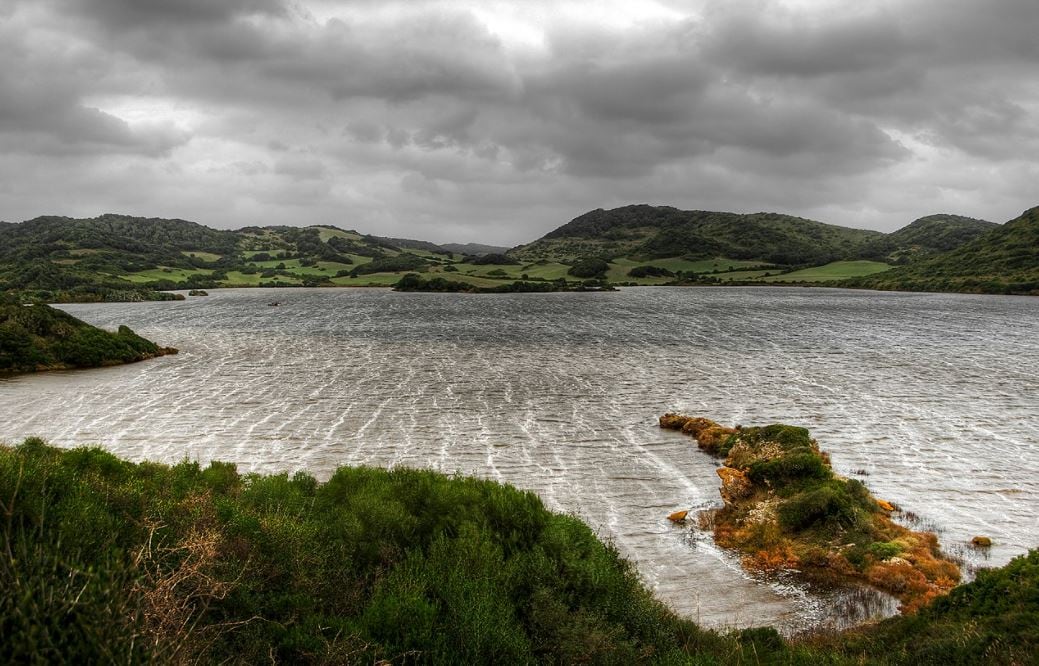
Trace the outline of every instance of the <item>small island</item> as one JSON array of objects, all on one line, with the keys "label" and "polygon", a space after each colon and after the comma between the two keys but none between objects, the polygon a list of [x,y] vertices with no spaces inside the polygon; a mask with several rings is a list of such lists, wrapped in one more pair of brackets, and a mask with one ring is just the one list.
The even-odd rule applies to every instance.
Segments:
[{"label": "small island", "polygon": [[590,280],[577,284],[570,283],[565,280],[545,281],[517,281],[489,287],[479,287],[467,282],[450,280],[441,277],[427,278],[415,273],[408,273],[393,285],[394,291],[413,292],[489,293],[541,293],[571,291],[617,291],[614,287],[602,281]]},{"label": "small island", "polygon": [[942,553],[934,533],[912,531],[891,519],[898,509],[890,503],[873,497],[862,482],[836,475],[827,456],[804,428],[780,424],[750,428],[721,426],[711,420],[669,413],[659,418],[660,426],[693,436],[705,452],[725,460],[717,472],[723,483],[720,490],[724,507],[700,513],[700,526],[711,530],[718,545],[740,552],[745,568],[758,571],[796,570],[815,582],[830,584],[866,584],[898,597],[903,613],[912,613],[953,588],[960,579],[959,567]]},{"label": "small island", "polygon": [[0,375],[116,365],[135,362],[176,353],[177,349],[160,346],[134,333],[129,327],[121,326],[113,333],[90,325],[65,312],[42,304],[26,305],[11,301],[0,301]]}]

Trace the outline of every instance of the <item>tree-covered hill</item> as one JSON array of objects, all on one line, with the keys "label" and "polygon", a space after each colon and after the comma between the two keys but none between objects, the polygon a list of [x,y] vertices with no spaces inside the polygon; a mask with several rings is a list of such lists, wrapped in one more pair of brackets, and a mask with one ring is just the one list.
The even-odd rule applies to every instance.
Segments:
[{"label": "tree-covered hill", "polygon": [[505,254],[510,248],[502,246],[489,245],[478,243],[445,243],[439,245],[444,249],[455,253],[467,255],[480,256],[490,254]]},{"label": "tree-covered hill", "polygon": [[331,226],[289,227],[249,227],[234,231],[216,230],[188,221],[106,214],[96,218],[41,217],[21,223],[0,226],[0,292],[17,293],[23,300],[49,302],[169,299],[162,290],[242,286],[311,286],[336,284],[335,279],[367,272],[357,268],[373,261],[397,262],[412,271],[420,263],[438,263],[452,258],[453,254],[430,243],[396,238],[396,242]]},{"label": "tree-covered hill", "polygon": [[607,210],[598,209],[578,217],[531,244],[515,248],[510,254],[525,260],[551,259],[571,262],[592,256],[611,258],[620,256],[647,259],[684,256],[699,259],[719,257],[786,265],[818,265],[838,260],[861,257],[864,245],[883,236],[880,232],[847,228],[776,213],[741,214],[703,211],[685,211],[665,206],[652,206],[642,204]]},{"label": "tree-covered hill", "polygon": [[909,265],[890,271],[847,281],[844,286],[878,289],[895,290],[981,293],[1039,294],[1039,206],[1025,212],[1019,217],[984,233],[973,240],[950,251],[919,260]]},{"label": "tree-covered hill", "polygon": [[962,216],[947,214],[938,214],[920,218],[905,227],[875,240],[867,245],[864,252],[880,260],[886,260],[901,263],[907,263],[923,257],[953,250],[1000,226],[995,223]]},{"label": "tree-covered hill", "polygon": [[[741,214],[682,210],[664,206],[637,205],[586,213],[536,241],[504,253],[462,254],[428,242],[369,235],[331,225],[252,227],[231,231],[214,230],[188,221],[109,215],[88,219],[44,217],[18,224],[0,225],[0,291],[30,302],[128,301],[175,298],[168,291],[233,287],[330,286],[392,286],[408,272],[430,273],[430,279],[444,278],[475,291],[500,291],[511,283],[558,282],[566,289],[589,279],[616,285],[783,284],[837,284],[842,280],[887,271],[893,264],[914,265],[958,248],[999,227],[983,221],[951,215],[931,215],[890,234],[842,227],[776,213]],[[1005,279],[995,266],[993,274],[925,287],[914,277],[914,288],[1001,291],[1009,281],[1017,293],[1028,280],[1027,274]],[[878,276],[861,284],[900,288],[901,283]],[[479,250],[492,246],[456,246]]]},{"label": "tree-covered hill", "polygon": [[164,348],[139,336],[126,326],[121,326],[115,334],[90,325],[64,312],[45,305],[26,306],[0,297],[0,374],[24,373],[42,370],[96,367],[134,362],[176,352],[176,349]]},{"label": "tree-covered hill", "polygon": [[229,463],[133,464],[98,449],[60,450],[32,438],[17,447],[0,448],[0,663],[430,663],[888,665],[1035,664],[1039,647],[1039,551],[992,570],[914,615],[893,618],[852,632],[786,640],[770,627],[717,633],[673,614],[644,587],[632,566],[577,518],[549,512],[535,495],[493,482],[408,469],[339,468],[325,484],[305,473],[243,476]]}]

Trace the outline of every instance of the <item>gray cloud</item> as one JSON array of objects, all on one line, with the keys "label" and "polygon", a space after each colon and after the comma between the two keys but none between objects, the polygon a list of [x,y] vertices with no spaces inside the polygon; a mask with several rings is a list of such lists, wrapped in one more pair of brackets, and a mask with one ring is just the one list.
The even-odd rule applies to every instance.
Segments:
[{"label": "gray cloud", "polygon": [[[946,210],[1000,221],[1035,203],[1039,140],[1039,47],[1034,35],[1039,9],[1033,0],[920,0],[789,4],[782,0],[674,2],[669,6],[634,0],[603,9],[601,3],[405,2],[238,0],[40,0],[11,2],[0,16],[0,218],[22,219],[45,213],[91,215],[110,210],[184,217],[213,225],[335,223],[385,235],[511,243],[532,239],[590,208],[644,202],[741,211],[778,210],[849,225],[893,230],[920,215]],[[63,182],[63,197],[53,197],[53,183]]]}]

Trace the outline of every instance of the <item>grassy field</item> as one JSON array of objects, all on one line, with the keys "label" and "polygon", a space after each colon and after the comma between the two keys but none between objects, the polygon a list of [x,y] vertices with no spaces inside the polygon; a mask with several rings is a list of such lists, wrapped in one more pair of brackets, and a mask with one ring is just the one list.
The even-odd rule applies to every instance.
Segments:
[{"label": "grassy field", "polygon": [[747,261],[730,259],[721,257],[701,260],[690,260],[679,257],[674,257],[644,261],[637,261],[627,258],[619,258],[610,263],[610,269],[607,274],[608,279],[619,282],[632,281],[647,285],[663,284],[674,279],[669,277],[653,277],[631,278],[627,273],[633,268],[641,266],[654,266],[666,269],[675,273],[679,271],[699,273],[709,273],[715,270],[724,271],[732,268],[753,267],[762,265],[762,261]]},{"label": "grassy field", "polygon": [[875,274],[892,269],[889,264],[872,261],[838,261],[818,267],[814,267],[780,275],[759,278],[761,282],[823,282]]},{"label": "grassy field", "polygon": [[[744,261],[720,258],[692,261],[680,258],[668,258],[642,262],[620,257],[612,262],[606,276],[612,282],[635,282],[646,285],[664,284],[674,279],[670,277],[652,277],[632,278],[627,274],[632,268],[651,265],[667,269],[671,271],[704,272],[749,266],[758,266],[762,263],[758,261]],[[451,275],[458,276],[487,276],[496,271],[503,271],[506,279],[519,280],[525,274],[530,278],[547,280],[566,279],[572,281],[578,280],[568,273],[570,266],[559,262],[530,263],[529,264],[487,265],[457,264],[459,272]]]},{"label": "grassy field", "polygon": [[299,259],[283,260],[276,259],[267,261],[250,262],[260,270],[275,269],[283,264],[285,270],[298,275],[310,275],[331,276],[341,270],[350,270],[358,264],[366,263],[372,259],[362,256],[363,261],[359,261],[355,264],[347,264],[338,262],[320,261],[314,266],[302,266]]},{"label": "grassy field", "polygon": [[[761,262],[720,258],[692,261],[680,258],[670,258],[641,262],[619,257],[610,264],[606,277],[613,282],[633,282],[643,285],[659,285],[672,281],[672,277],[652,277],[632,278],[627,274],[631,269],[640,266],[656,266],[676,273],[680,271],[713,275],[722,281],[754,281],[772,283],[815,282],[821,283],[874,274],[891,269],[888,264],[870,261],[843,261],[783,274],[776,274],[778,270],[728,270],[760,266]],[[349,255],[354,264],[326,261],[320,261],[312,266],[302,266],[299,259],[275,259],[251,262],[259,270],[284,270],[291,274],[265,278],[259,273],[250,275],[235,271],[229,272],[222,286],[257,286],[275,281],[299,285],[303,279],[316,276],[326,278],[338,286],[392,286],[407,272],[383,272],[353,277],[335,277],[337,273],[371,262],[373,258],[360,255]],[[489,287],[520,279],[579,281],[568,273],[569,265],[556,262],[526,264],[486,265],[455,263],[456,271],[444,271],[446,257],[419,250],[407,252],[432,260],[429,273],[481,287]],[[209,276],[214,271],[206,269],[161,267],[119,276],[138,284],[160,280],[183,281],[194,275]],[[208,261],[217,256],[204,253],[193,253]],[[256,251],[245,251],[244,256],[256,255]]]},{"label": "grassy field", "polygon": [[319,226],[318,231],[321,242],[327,242],[330,238],[337,237],[348,240],[361,241],[363,237],[359,234],[355,232],[336,229],[330,229]]},{"label": "grassy field", "polygon": [[268,278],[262,277],[260,273],[250,274],[245,274],[235,271],[227,273],[227,279],[221,283],[221,286],[229,287],[244,286],[260,286],[271,282],[276,281],[292,284],[301,284],[300,278],[279,275],[273,278]]},{"label": "grassy field", "polygon": [[194,257],[209,262],[213,262],[222,258],[222,255],[201,251],[182,251],[181,254],[187,257]]},{"label": "grassy field", "polygon": [[170,280],[178,282],[188,279],[191,275],[201,275],[206,276],[210,275],[213,271],[208,269],[195,269],[177,268],[159,267],[159,268],[118,276],[129,281],[137,283],[145,283],[160,280]]},{"label": "grassy field", "polygon": [[520,280],[525,273],[530,278],[541,278],[547,280],[553,280],[566,277],[569,266],[553,262],[543,264],[487,265],[459,264],[455,266],[460,272],[444,275],[452,279],[458,279],[464,275],[483,277],[500,270],[505,272],[505,277],[514,280]]},{"label": "grassy field", "polygon": [[775,275],[779,269],[773,269],[771,270],[743,271],[736,271],[725,273],[720,273],[715,276],[723,282],[750,280]]},{"label": "grassy field", "polygon": [[[351,277],[332,278],[331,282],[337,286],[392,286],[400,280],[405,273],[396,273],[383,272]],[[504,280],[474,276],[451,272],[444,273],[435,269],[424,275],[440,277],[454,281],[467,283],[479,287],[494,287],[510,280]]]}]

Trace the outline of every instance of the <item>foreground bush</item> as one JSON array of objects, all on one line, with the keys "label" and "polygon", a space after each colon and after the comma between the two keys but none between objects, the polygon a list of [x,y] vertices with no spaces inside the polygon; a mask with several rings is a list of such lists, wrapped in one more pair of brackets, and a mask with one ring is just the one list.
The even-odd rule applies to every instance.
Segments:
[{"label": "foreground bush", "polygon": [[15,449],[0,448],[0,509],[6,515],[0,561],[0,589],[7,590],[0,605],[0,662],[191,660],[258,663],[271,661],[487,663],[602,661],[621,663],[678,660],[703,641],[718,638],[674,617],[641,586],[633,569],[577,519],[548,512],[535,495],[490,482],[443,476],[429,471],[341,468],[323,485],[307,475],[240,476],[231,464],[131,464],[99,449],[58,450],[31,439]]},{"label": "foreground bush", "polygon": [[491,482],[406,469],[341,468],[323,485],[307,474],[241,475],[227,463],[131,464],[99,449],[58,450],[31,438],[16,448],[0,447],[0,663],[438,663],[889,664],[966,663],[956,651],[966,644],[971,661],[1027,663],[1034,658],[1039,624],[1039,552],[980,578],[915,616],[896,618],[848,636],[825,636],[790,644],[768,627],[721,635],[670,614],[640,583],[633,569],[577,519],[548,512],[535,495]]}]

